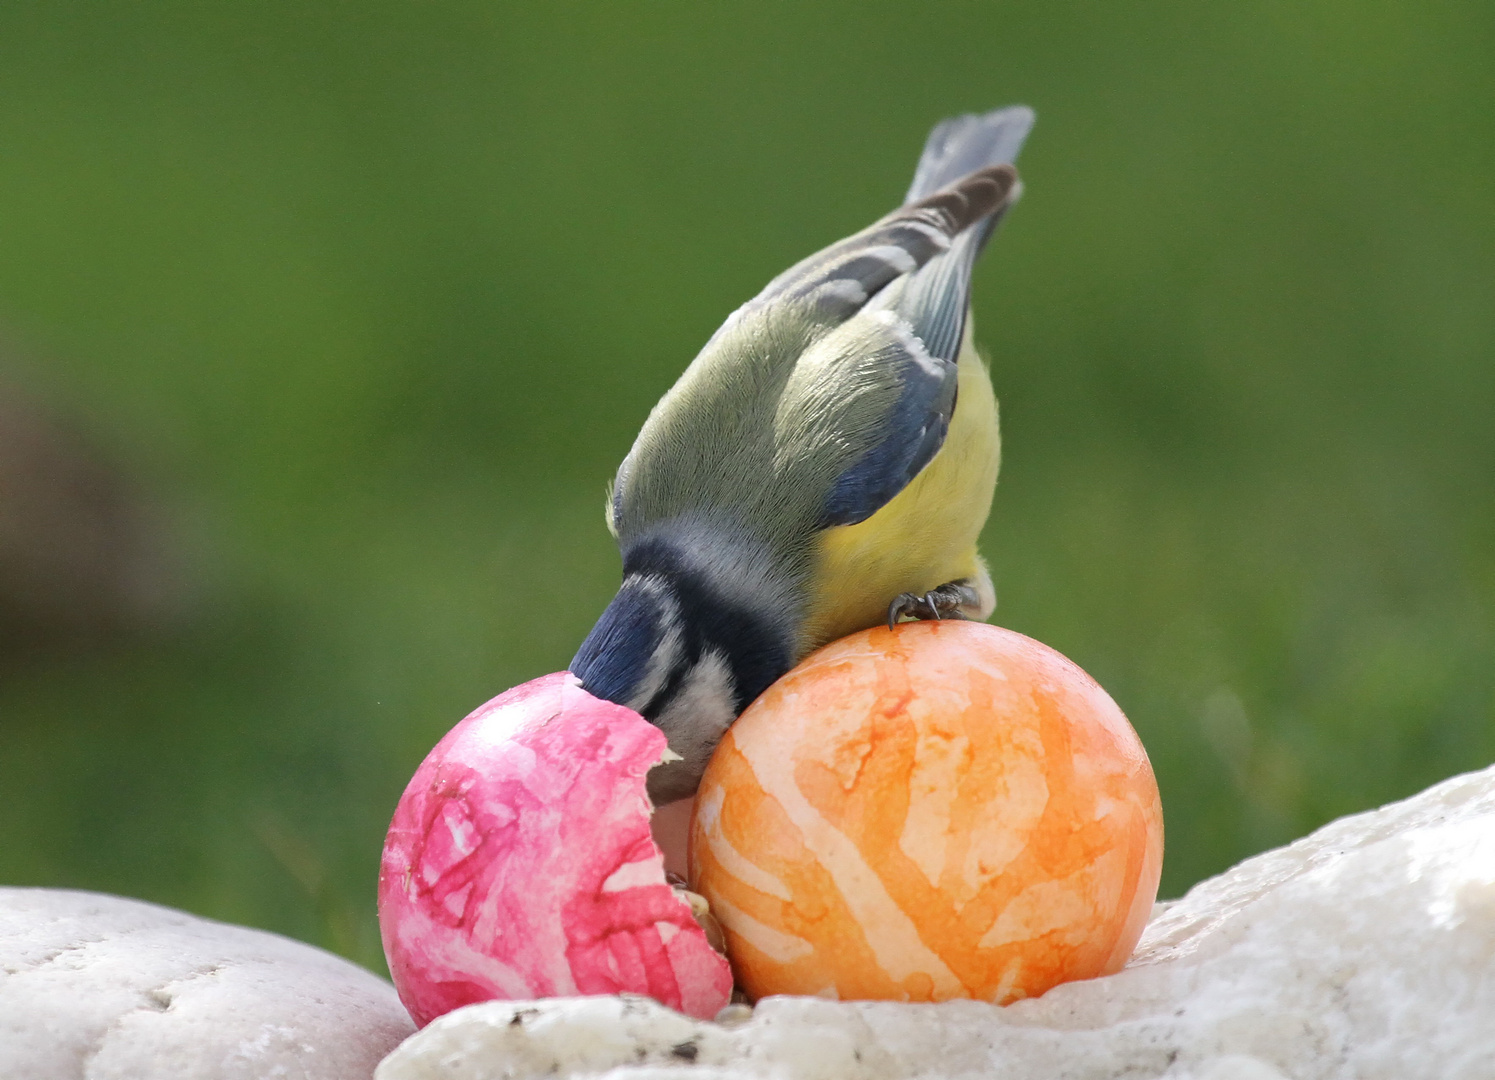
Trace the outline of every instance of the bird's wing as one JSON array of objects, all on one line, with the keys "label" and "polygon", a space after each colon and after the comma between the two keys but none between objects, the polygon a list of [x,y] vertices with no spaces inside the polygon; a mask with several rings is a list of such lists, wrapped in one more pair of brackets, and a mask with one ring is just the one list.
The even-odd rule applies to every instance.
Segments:
[{"label": "bird's wing", "polygon": [[[864,306],[857,318],[880,317],[907,343],[892,364],[901,384],[900,394],[886,415],[879,437],[834,483],[824,508],[823,525],[853,524],[867,519],[902,490],[940,450],[956,403],[956,363],[964,334],[974,264],[1002,216],[1021,192],[1013,174],[1014,181],[987,213],[970,218],[970,226],[955,234],[947,249],[930,257],[920,268],[892,280]],[[935,127],[928,138],[908,194],[908,207],[923,205],[962,185],[966,178],[1010,169],[1034,121],[1033,111],[1022,105],[991,112],[950,118]]]},{"label": "bird's wing", "polygon": [[777,301],[811,299],[831,318],[848,319],[891,282],[922,267],[949,249],[953,239],[974,223],[988,217],[1006,202],[1017,183],[1015,170],[1008,163],[976,170],[935,191],[907,204],[859,232],[820,251],[778,275],[740,311],[748,312]]},{"label": "bird's wing", "polygon": [[[1017,183],[1015,169],[1004,165],[980,171],[899,210],[788,270],[729,318],[654,410],[618,472],[609,501],[608,522],[616,534],[706,501],[729,503],[746,498],[743,475],[762,476],[775,447],[795,446],[799,461],[781,454],[775,474],[797,473],[801,461],[834,471],[792,481],[799,491],[824,490],[882,434],[878,420],[887,413],[916,420],[920,410],[943,407],[946,421],[954,399],[937,388],[946,373],[911,336],[907,319],[887,313],[859,318],[869,299],[950,249],[953,240],[1001,207]],[[871,461],[888,460],[889,478],[871,486],[849,477],[848,490],[881,492],[900,475],[909,452],[896,444]],[[797,502],[781,487],[765,491],[756,513],[799,513]],[[765,429],[776,408],[802,439]],[[931,415],[932,448],[937,450],[945,428]],[[836,430],[836,417],[858,429],[853,436]],[[797,395],[790,383],[806,389],[807,380],[819,382],[819,389]]]},{"label": "bird's wing", "polygon": [[[616,477],[609,503],[609,525],[616,534],[711,503],[737,507],[744,513],[797,519],[802,511],[823,526],[863,521],[899,492],[940,450],[956,402],[955,362],[963,333],[972,264],[1019,185],[1011,160],[1032,122],[1031,111],[1021,107],[944,122],[930,136],[907,204],[870,226],[791,267],[730,316],[651,415]],[[811,493],[816,507],[802,506],[797,496]]]},{"label": "bird's wing", "polygon": [[785,389],[780,416],[795,416],[807,429],[778,443],[801,453],[819,455],[831,441],[854,449],[853,459],[832,480],[817,523],[820,528],[864,521],[905,487],[941,449],[956,402],[957,358],[969,293],[971,268],[989,231],[988,223],[1002,213],[1017,185],[1017,174],[1005,161],[976,170],[894,212],[871,227],[798,264],[774,280],[754,303],[790,298],[813,298],[819,308],[848,322],[804,353]]},{"label": "bird's wing", "polygon": [[[1007,206],[1015,201],[1020,190],[1013,163],[1035,119],[1032,110],[1022,105],[989,112],[952,117],[935,126],[928,137],[904,205],[867,228],[808,257],[774,278],[742,311],[747,312],[777,300],[808,297],[819,298],[829,312],[847,319],[893,281],[911,276],[921,279],[924,291],[913,290],[902,307],[917,314],[950,282],[963,303],[970,268]],[[954,265],[936,275],[915,274],[930,263],[946,261]],[[969,250],[951,250],[973,224],[978,224]]]},{"label": "bird's wing", "polygon": [[[864,521],[902,490],[942,446],[956,400],[957,368],[953,360],[933,356],[907,320],[887,308],[862,314],[804,356],[785,392],[785,403],[823,417],[825,432],[821,440],[853,448],[855,452],[830,482],[817,525],[822,528]],[[840,353],[828,363],[820,360],[820,353]],[[815,384],[796,396],[797,385]]]}]

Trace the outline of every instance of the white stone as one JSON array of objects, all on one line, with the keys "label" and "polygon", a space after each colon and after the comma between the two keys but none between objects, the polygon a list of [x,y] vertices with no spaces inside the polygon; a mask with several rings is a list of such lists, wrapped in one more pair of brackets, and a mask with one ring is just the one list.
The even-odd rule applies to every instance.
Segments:
[{"label": "white stone", "polygon": [[68,890],[0,888],[0,1078],[22,1080],[359,1080],[370,1077],[378,1060],[415,1028],[389,984],[368,971],[314,947],[270,933],[211,921],[141,901]]},{"label": "white stone", "polygon": [[695,1022],[643,999],[596,998],[474,1005],[442,1017],[406,1041],[379,1066],[376,1080],[507,1080],[543,1076],[647,1080],[786,1078],[793,1080],[999,1077],[1003,1080],[1285,1080],[1489,1080],[1495,1076],[1495,769],[1451,779],[1405,802],[1340,820],[1290,846],[1251,859],[1157,910],[1129,966],[1115,976],[1060,986],[1045,996],[1003,1008],[972,1002],[920,1005],[771,997],[731,1025]]}]

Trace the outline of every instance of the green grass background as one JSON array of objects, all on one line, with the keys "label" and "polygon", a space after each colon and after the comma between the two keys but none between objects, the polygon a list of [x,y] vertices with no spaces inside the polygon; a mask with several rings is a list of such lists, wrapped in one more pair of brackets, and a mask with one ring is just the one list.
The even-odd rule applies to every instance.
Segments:
[{"label": "green grass background", "polygon": [[927,127],[946,114],[1026,101],[1040,118],[1022,162],[1028,192],[980,268],[975,311],[1003,407],[1007,459],[984,546],[999,586],[998,621],[1058,647],[1105,684],[1146,740],[1162,787],[1168,830],[1165,895],[1319,824],[1495,760],[1495,9],[1487,0],[1003,3],[513,4],[426,0],[278,3],[16,2],[0,6],[0,327],[26,347],[15,378],[85,418],[167,504],[191,546],[200,600],[176,630],[89,658],[41,660],[0,673],[0,881],[112,890],[293,934],[381,968],[373,900],[379,845],[396,797],[427,748],[470,708],[514,683],[563,667],[617,582],[617,558],[601,522],[602,487],[649,408],[728,311],[794,259],[866,223],[899,201]]}]

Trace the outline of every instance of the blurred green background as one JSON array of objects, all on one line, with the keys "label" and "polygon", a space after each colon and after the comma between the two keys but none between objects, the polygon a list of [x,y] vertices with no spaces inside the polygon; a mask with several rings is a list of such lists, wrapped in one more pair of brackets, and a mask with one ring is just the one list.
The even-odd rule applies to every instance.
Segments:
[{"label": "blurred green background", "polygon": [[[988,253],[977,282],[977,324],[1002,402],[1007,457],[984,547],[999,585],[998,621],[1059,647],[1107,686],[1145,738],[1168,815],[1164,895],[1341,814],[1376,805],[1495,759],[1495,9],[1487,0],[1155,2],[521,5],[433,0],[240,3],[6,3],[0,18],[0,390],[102,476],[52,519],[88,517],[89,491],[108,489],[114,514],[139,563],[95,555],[96,584],[15,615],[0,666],[0,882],[106,889],[282,931],[382,968],[373,907],[378,848],[396,797],[428,747],[469,709],[512,684],[563,667],[617,583],[617,558],[601,520],[603,486],[649,408],[726,314],[787,264],[897,204],[929,125],[951,113],[1026,101],[1040,118],[1022,162],[1028,194]],[[29,587],[25,557],[12,557],[12,601]],[[98,618],[73,615],[118,586]],[[0,523],[24,530],[14,493]]]}]

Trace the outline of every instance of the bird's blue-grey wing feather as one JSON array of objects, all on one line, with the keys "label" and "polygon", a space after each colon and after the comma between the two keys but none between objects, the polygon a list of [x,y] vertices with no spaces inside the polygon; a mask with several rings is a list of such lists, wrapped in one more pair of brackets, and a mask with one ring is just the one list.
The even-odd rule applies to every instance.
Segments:
[{"label": "bird's blue-grey wing feather", "polygon": [[942,446],[956,401],[957,373],[955,362],[933,356],[908,324],[891,311],[880,313],[898,344],[885,361],[893,367],[900,385],[899,393],[882,422],[879,439],[833,482],[823,508],[820,527],[855,524],[866,519],[887,503],[923,469]]},{"label": "bird's blue-grey wing feather", "polygon": [[[890,283],[940,257],[950,248],[950,241],[977,218],[983,241],[991,234],[992,218],[960,199],[923,207],[924,201],[990,167],[1013,164],[1034,121],[1033,111],[1021,105],[985,113],[953,117],[938,124],[929,135],[903,208],[862,231],[807,258],[775,277],[749,305],[778,298],[821,294],[847,317]],[[966,257],[967,265],[979,253],[978,249]]]},{"label": "bird's blue-grey wing feather", "polygon": [[[898,367],[902,390],[886,419],[884,436],[835,481],[824,508],[823,525],[845,525],[864,521],[899,493],[935,457],[943,443],[956,402],[956,362],[964,333],[974,264],[1007,206],[1005,201],[1000,209],[960,233],[945,251],[932,257],[919,268],[894,280],[866,306],[866,312],[885,312],[903,326],[922,349],[910,351]],[[1033,112],[1017,105],[991,113],[956,117],[937,125],[929,138],[907,198],[912,204],[980,169],[1013,162],[1033,122]]]},{"label": "bird's blue-grey wing feather", "polygon": [[829,317],[843,319],[851,316],[889,283],[913,271],[950,246],[950,228],[931,214],[915,214],[884,220],[813,255],[778,275],[747,305],[751,307],[781,299],[813,298]]},{"label": "bird's blue-grey wing feather", "polygon": [[811,299],[832,322],[848,319],[889,284],[916,271],[949,250],[953,239],[987,217],[1007,200],[1015,183],[1015,173],[978,167],[941,188],[912,201],[867,228],[812,255],[774,278],[743,310],[748,311],[776,301]]},{"label": "bird's blue-grey wing feather", "polygon": [[968,310],[973,267],[985,240],[988,222],[982,222],[958,236],[948,253],[932,260],[918,271],[895,282],[869,304],[869,310],[888,310],[905,321],[933,357],[954,362],[957,358]]}]

